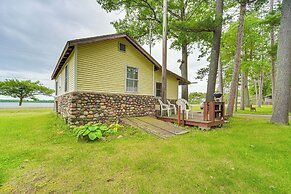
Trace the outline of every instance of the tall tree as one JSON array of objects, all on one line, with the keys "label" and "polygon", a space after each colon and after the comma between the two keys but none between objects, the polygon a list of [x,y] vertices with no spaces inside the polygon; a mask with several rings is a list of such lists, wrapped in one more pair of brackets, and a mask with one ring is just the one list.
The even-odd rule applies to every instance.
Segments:
[{"label": "tall tree", "polygon": [[[222,64],[220,58],[220,56],[218,62],[217,78],[217,90],[219,93],[223,94],[224,90],[223,89],[223,69]],[[222,94],[221,100],[222,102],[224,98],[223,99],[223,95]]]},{"label": "tall tree", "polygon": [[246,102],[245,96],[246,90],[245,92],[246,86],[246,79],[247,79],[245,74],[243,71],[241,74],[241,88],[240,93],[241,91],[240,106],[240,110],[244,110],[245,108],[245,100]]},{"label": "tall tree", "polygon": [[258,107],[261,107],[263,102],[263,92],[264,80],[263,76],[264,78],[264,73],[262,69],[260,72],[259,82],[259,86],[258,99]]},{"label": "tall tree", "polygon": [[[274,95],[275,87],[275,56],[274,52],[271,52],[271,59],[272,75],[272,96]],[[272,23],[270,26],[270,41],[271,49],[273,49],[275,45],[275,39],[274,30],[274,26]],[[274,8],[274,0],[270,0],[270,13],[273,14]]]},{"label": "tall tree", "polygon": [[13,97],[14,98],[19,98],[19,106],[21,106],[24,98],[29,98],[35,100],[37,100],[36,95],[45,95],[50,96],[54,91],[42,85],[39,81],[33,82],[29,80],[22,81],[20,80],[13,79],[10,79],[0,82],[0,95],[9,96]]},{"label": "tall tree", "polygon": [[288,108],[290,101],[290,92],[291,70],[291,13],[291,0],[283,0],[282,7],[282,15],[280,25],[279,41],[278,42],[277,68],[275,85],[275,90],[273,103],[273,110],[272,115],[271,122],[276,123],[284,124],[288,124]]},{"label": "tall tree", "polygon": [[238,83],[239,75],[239,71],[241,60],[242,43],[244,26],[244,22],[246,10],[246,1],[242,1],[241,3],[240,1],[240,12],[238,29],[236,45],[236,51],[234,63],[232,79],[230,89],[229,99],[228,104],[227,111],[227,115],[231,116],[233,115],[233,111],[235,99],[236,92]]},{"label": "tall tree", "polygon": [[167,101],[167,43],[168,25],[168,0],[162,0],[164,1],[163,6],[163,39],[162,64],[162,100],[165,104]]},{"label": "tall tree", "polygon": [[214,100],[214,96],[213,95],[215,91],[216,80],[218,67],[219,60],[220,46],[222,29],[222,25],[223,7],[223,0],[216,0],[216,17],[219,22],[219,23],[215,28],[213,34],[212,48],[211,55],[211,59],[209,67],[209,72],[208,76],[207,89],[206,101],[209,102]]}]

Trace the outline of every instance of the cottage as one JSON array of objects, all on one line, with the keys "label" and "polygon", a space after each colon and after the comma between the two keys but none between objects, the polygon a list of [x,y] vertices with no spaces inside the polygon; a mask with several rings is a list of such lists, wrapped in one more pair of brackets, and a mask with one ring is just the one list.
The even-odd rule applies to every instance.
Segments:
[{"label": "cottage", "polygon": [[[161,65],[149,54],[133,39],[125,34],[114,34],[109,35],[80,39],[72,40],[67,42],[52,74],[51,79],[55,81],[55,88],[56,92],[55,103],[55,109],[60,114],[72,125],[81,125],[89,122],[108,121],[113,122],[123,117],[142,116],[155,115],[156,99],[161,96]],[[189,82],[171,71],[167,71],[167,98],[175,101],[178,97],[178,85],[190,84]]]}]

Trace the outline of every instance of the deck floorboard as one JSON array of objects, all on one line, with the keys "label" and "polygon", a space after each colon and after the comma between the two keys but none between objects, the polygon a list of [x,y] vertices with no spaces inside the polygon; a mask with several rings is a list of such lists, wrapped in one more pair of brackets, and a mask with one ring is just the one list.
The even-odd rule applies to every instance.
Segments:
[{"label": "deck floorboard", "polygon": [[[184,124],[190,126],[196,126],[202,129],[209,129],[212,127],[218,127],[224,124],[224,120],[215,119],[215,121],[204,121],[202,112],[195,112],[193,111],[189,113],[189,117],[187,120],[185,114],[184,116]],[[170,117],[166,116],[162,116],[157,118],[161,120],[162,120],[166,122],[177,123],[178,121],[178,116],[176,115],[171,115]],[[181,118],[182,120],[182,115]],[[181,122],[182,124],[182,121]]]}]

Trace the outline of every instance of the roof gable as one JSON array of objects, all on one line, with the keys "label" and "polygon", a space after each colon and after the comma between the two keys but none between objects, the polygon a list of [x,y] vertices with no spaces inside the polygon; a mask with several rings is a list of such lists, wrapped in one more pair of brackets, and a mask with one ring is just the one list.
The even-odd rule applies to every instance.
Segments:
[{"label": "roof gable", "polygon": [[[115,39],[124,38],[131,44],[154,65],[156,70],[158,69],[162,69],[161,65],[148,53],[133,39],[126,34],[113,34],[109,35],[99,36],[86,38],[71,40],[67,42],[63,50],[55,68],[52,74],[51,79],[55,79],[58,73],[62,68],[62,67],[74,49],[77,45],[93,43],[106,40],[110,40]],[[168,73],[173,75],[179,80],[179,84],[182,85],[191,83],[189,81],[174,73],[168,70],[167,71]]]}]

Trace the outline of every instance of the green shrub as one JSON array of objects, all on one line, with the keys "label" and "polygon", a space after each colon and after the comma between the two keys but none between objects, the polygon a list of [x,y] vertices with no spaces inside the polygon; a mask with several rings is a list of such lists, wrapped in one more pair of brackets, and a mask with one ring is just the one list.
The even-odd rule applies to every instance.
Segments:
[{"label": "green shrub", "polygon": [[100,139],[109,135],[116,134],[118,131],[122,126],[117,123],[112,124],[108,126],[106,124],[98,123],[96,124],[88,124],[78,127],[74,129],[74,133],[76,134],[78,140],[82,140],[93,141]]}]

